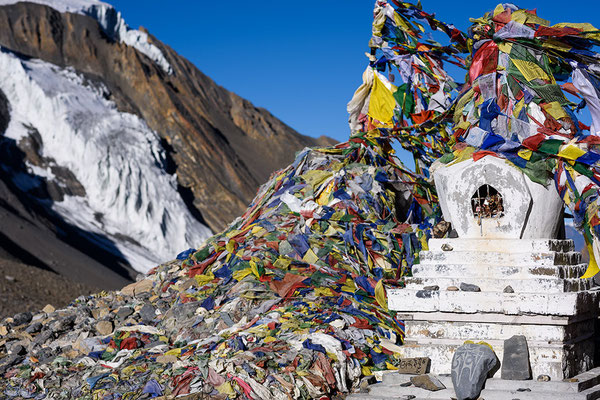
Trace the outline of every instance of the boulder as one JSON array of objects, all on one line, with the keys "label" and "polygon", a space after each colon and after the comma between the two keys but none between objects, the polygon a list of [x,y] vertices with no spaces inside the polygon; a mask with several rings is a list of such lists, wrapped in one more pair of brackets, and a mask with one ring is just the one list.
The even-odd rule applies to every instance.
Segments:
[{"label": "boulder", "polygon": [[410,378],[410,382],[415,386],[429,391],[435,391],[442,390],[446,388],[445,386],[438,378],[431,374],[421,374],[423,375],[418,375]]},{"label": "boulder", "polygon": [[490,371],[496,367],[498,360],[493,350],[486,345],[469,343],[463,345],[456,350],[452,360],[451,376],[456,396],[458,400],[477,399],[482,389]]},{"label": "boulder", "polygon": [[504,351],[501,372],[501,378],[509,380],[527,380],[532,378],[531,368],[530,368],[528,347],[526,338],[522,335],[516,335],[504,341]]}]

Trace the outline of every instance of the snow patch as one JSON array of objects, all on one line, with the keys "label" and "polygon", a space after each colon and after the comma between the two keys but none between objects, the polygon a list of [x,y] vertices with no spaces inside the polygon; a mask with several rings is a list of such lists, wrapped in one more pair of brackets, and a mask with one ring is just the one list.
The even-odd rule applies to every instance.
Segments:
[{"label": "snow patch", "polygon": [[[68,168],[83,186],[87,197],[66,196],[64,201],[52,205],[53,209],[71,223],[85,230],[109,237],[136,270],[144,272],[160,262],[171,259],[181,250],[200,245],[212,232],[193,217],[178,193],[176,177],[165,172],[166,157],[157,134],[149,128],[143,120],[132,114],[119,112],[114,103],[103,98],[105,87],[91,85],[71,68],[62,68],[37,59],[23,59],[8,50],[0,48],[0,88],[10,101],[11,117],[5,136],[18,141],[27,135],[31,126],[38,131],[43,143],[42,156],[54,159],[57,165]],[[19,183],[24,189],[36,183],[30,179],[19,177]],[[32,169],[36,174],[49,176],[48,171]]]},{"label": "snow patch", "polygon": [[0,0],[0,6],[15,4],[21,2],[29,2],[44,5],[53,8],[62,13],[70,13],[83,15],[91,17],[97,20],[107,35],[114,40],[119,41],[129,46],[133,47],[151,59],[158,65],[170,76],[174,71],[164,55],[159,48],[148,41],[148,36],[146,33],[130,28],[125,22],[121,14],[111,5],[107,3],[95,0]]}]

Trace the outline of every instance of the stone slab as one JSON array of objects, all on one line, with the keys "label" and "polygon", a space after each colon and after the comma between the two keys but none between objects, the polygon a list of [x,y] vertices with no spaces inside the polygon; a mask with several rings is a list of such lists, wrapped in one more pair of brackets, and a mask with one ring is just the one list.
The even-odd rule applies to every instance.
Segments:
[{"label": "stone slab", "polygon": [[526,380],[531,379],[531,372],[529,358],[529,351],[526,337],[523,335],[514,335],[504,341],[504,347],[501,371],[501,378],[505,380]]},{"label": "stone slab", "polygon": [[[592,400],[600,398],[600,372],[598,367],[575,377],[578,382],[551,381],[547,382],[504,380],[494,378],[488,379],[480,397],[489,400],[504,400],[508,399],[531,400],[546,400],[550,398],[565,400]],[[452,388],[450,376],[438,375],[438,379],[448,388],[437,392],[430,392],[414,387],[403,387],[399,385],[409,382],[411,376],[394,373],[388,373],[383,376],[383,382],[370,386],[370,393],[351,394],[346,398],[352,400],[393,400],[407,399],[416,396],[411,400],[428,399],[446,399],[455,398],[455,394]]]},{"label": "stone slab", "polygon": [[413,266],[412,270],[413,276],[420,277],[436,277],[451,276],[474,277],[504,279],[508,278],[521,279],[525,279],[539,277],[578,278],[584,274],[587,268],[587,264],[580,264],[569,266],[556,265],[548,266],[541,266],[536,264],[516,265],[505,265],[479,264],[474,269],[474,265],[455,263],[422,263]]},{"label": "stone slab", "polygon": [[405,280],[407,289],[420,290],[427,286],[438,286],[440,290],[446,290],[450,286],[460,287],[463,283],[476,285],[483,291],[503,291],[506,286],[510,286],[515,293],[531,292],[534,288],[536,292],[555,293],[573,292],[591,289],[594,283],[592,278],[585,279],[575,278],[566,279],[550,276],[533,276],[518,278],[508,277],[500,279],[494,278],[471,277],[446,275],[439,277],[424,277],[419,274]]},{"label": "stone slab", "polygon": [[458,322],[422,320],[405,321],[406,329],[405,333],[408,340],[415,340],[434,337],[440,339],[450,338],[468,340],[482,338],[496,338],[505,339],[515,335],[524,335],[529,338],[534,338],[543,343],[562,343],[567,342],[571,343],[587,339],[594,330],[595,319],[577,322],[567,326],[563,325],[542,325],[512,324],[481,322],[477,320],[465,322]]},{"label": "stone slab", "polygon": [[540,266],[569,265],[578,265],[581,261],[581,252],[521,252],[477,251],[428,251],[420,251],[419,258],[421,264],[444,264],[448,263],[452,264],[497,265],[529,265],[534,264]]},{"label": "stone slab", "polygon": [[409,289],[388,289],[388,307],[392,310],[402,312],[437,312],[476,313],[497,313],[513,315],[525,314],[556,315],[569,316],[589,312],[598,308],[598,290],[561,293],[519,293],[485,292],[437,291],[429,291],[424,298],[422,292],[418,298],[417,294],[421,291]]},{"label": "stone slab", "polygon": [[426,374],[429,369],[431,360],[427,357],[418,357],[416,358],[405,358],[399,359],[397,365],[399,374],[412,374],[417,375]]},{"label": "stone slab", "polygon": [[428,242],[429,251],[437,251],[441,252],[444,244],[450,245],[454,251],[474,251],[485,252],[489,251],[498,252],[516,253],[535,252],[569,252],[574,251],[574,240],[542,239],[527,240],[523,239],[480,239],[458,238],[431,238]]}]

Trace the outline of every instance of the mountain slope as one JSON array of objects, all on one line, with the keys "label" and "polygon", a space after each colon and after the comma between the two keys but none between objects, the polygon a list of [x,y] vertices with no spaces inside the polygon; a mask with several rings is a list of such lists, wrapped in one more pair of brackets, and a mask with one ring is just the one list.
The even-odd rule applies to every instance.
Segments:
[{"label": "mountain slope", "polygon": [[193,192],[193,203],[211,229],[220,230],[241,213],[252,198],[258,185],[267,179],[269,174],[292,160],[295,152],[303,147],[332,142],[325,139],[321,141],[301,135],[278,120],[266,110],[254,107],[251,103],[217,85],[185,59],[179,56],[170,48],[148,34],[148,41],[161,51],[172,71],[169,75],[158,64],[135,48],[110,38],[95,19],[80,14],[62,13],[43,5],[28,3],[19,3],[0,7],[0,25],[9,28],[0,30],[0,45],[26,55],[44,60],[59,66],[67,66],[101,81],[107,86],[109,98],[114,101],[120,111],[132,112],[140,117],[165,140],[176,168],[179,183]]},{"label": "mountain slope", "polygon": [[[37,0],[33,3],[0,0],[0,93],[4,93],[4,127],[0,126],[0,176],[7,190],[0,198],[7,206],[5,220],[24,216],[13,211],[21,205],[28,211],[27,219],[45,221],[37,226],[50,227],[42,236],[51,242],[58,240],[74,252],[95,253],[95,263],[121,265],[117,274],[126,279],[131,276],[127,263],[141,272],[191,246],[197,246],[214,231],[219,230],[241,213],[261,183],[275,170],[286,165],[302,147],[332,143],[328,138],[313,139],[299,134],[264,110],[217,85],[190,63],[147,33],[129,28],[113,7],[97,1],[67,0]],[[24,237],[11,245],[14,251],[32,254],[44,265],[43,256]],[[71,259],[58,250],[56,265],[68,265]]]}]

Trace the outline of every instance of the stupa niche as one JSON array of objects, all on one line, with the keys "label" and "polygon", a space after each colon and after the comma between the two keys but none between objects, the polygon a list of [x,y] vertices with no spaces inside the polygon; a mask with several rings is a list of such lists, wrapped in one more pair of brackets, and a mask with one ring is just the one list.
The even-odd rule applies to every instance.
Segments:
[{"label": "stupa niche", "polygon": [[[503,160],[495,157],[488,156],[476,161],[471,159],[447,166],[439,164],[433,173],[443,215],[446,221],[450,222],[460,238],[534,239],[557,238],[561,225],[563,203],[552,183],[546,187],[532,181],[520,171]],[[497,193],[490,193],[490,187]]]}]

